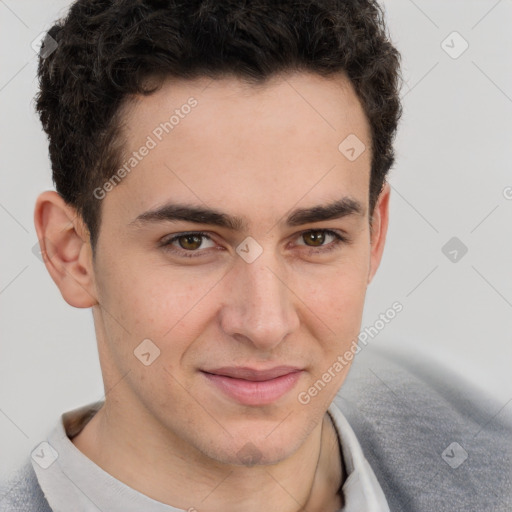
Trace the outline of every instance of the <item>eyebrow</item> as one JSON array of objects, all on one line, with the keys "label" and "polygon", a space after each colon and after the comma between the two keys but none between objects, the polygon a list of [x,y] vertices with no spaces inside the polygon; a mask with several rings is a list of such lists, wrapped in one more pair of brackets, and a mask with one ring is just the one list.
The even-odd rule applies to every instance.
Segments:
[{"label": "eyebrow", "polygon": [[[220,227],[239,232],[247,230],[248,224],[243,218],[229,215],[214,209],[184,204],[168,203],[160,207],[145,212],[137,216],[129,225],[141,226],[149,223],[170,222],[182,221],[199,224],[205,224]],[[364,217],[366,211],[365,207],[358,201],[347,196],[329,204],[300,209],[295,209],[289,213],[284,223],[292,228],[305,224],[342,218],[352,215]]]}]

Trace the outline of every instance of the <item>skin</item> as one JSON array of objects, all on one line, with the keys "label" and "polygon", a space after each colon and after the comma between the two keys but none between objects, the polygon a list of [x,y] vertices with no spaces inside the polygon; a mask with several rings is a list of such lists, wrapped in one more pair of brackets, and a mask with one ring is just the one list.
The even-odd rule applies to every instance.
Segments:
[{"label": "skin", "polygon": [[[350,82],[342,75],[330,79],[307,73],[281,75],[262,87],[245,85],[235,78],[167,82],[151,96],[131,98],[123,110],[126,155],[140,147],[156,126],[193,96],[199,103],[102,201],[101,229],[93,258],[87,230],[78,215],[53,191],[44,192],[37,200],[35,215],[37,234],[48,254],[46,265],[66,301],[74,307],[92,307],[106,395],[105,405],[72,442],[100,467],[128,485],[154,499],[185,510],[192,507],[202,511],[336,511],[342,504],[335,492],[344,479],[336,435],[326,411],[347,375],[347,366],[306,406],[296,399],[326,372],[359,334],[366,289],[381,261],[387,231],[390,189],[386,183],[374,210],[371,230],[368,206],[371,148],[368,122]],[[243,405],[219,392],[199,370],[230,366],[265,368],[289,364],[303,368],[296,386],[273,404],[254,406]],[[243,219],[248,226],[241,231],[185,221],[134,222],[139,215],[169,202],[208,207]],[[284,222],[292,210],[329,204],[346,196],[360,203],[363,213],[291,227]],[[368,148],[352,163],[337,148],[348,134],[355,134]],[[151,339],[161,352],[147,367],[133,353],[143,339]],[[250,235],[264,252],[249,264],[235,250]],[[160,242],[182,232],[202,231],[211,236],[191,245],[182,237],[166,248]],[[256,464],[243,464],[238,452],[249,447],[257,456]],[[335,245],[335,239],[321,230],[330,229],[349,237],[350,241]],[[191,258],[180,255],[189,251],[201,255]]]}]

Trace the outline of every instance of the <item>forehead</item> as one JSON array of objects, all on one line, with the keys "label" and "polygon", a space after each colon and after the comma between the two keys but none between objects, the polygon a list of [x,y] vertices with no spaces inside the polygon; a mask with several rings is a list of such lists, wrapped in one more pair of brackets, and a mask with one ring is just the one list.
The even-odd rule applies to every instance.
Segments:
[{"label": "forehead", "polygon": [[[275,77],[262,85],[252,86],[235,78],[184,80],[168,80],[152,95],[134,97],[123,111],[122,133],[125,141],[122,165],[126,171],[122,180],[108,196],[103,208],[114,208],[122,201],[132,219],[143,211],[176,199],[183,202],[207,205],[234,215],[280,216],[299,202],[304,207],[337,200],[347,195],[367,205],[371,157],[369,127],[361,105],[349,80],[340,75],[331,79],[312,74],[296,73]],[[358,144],[357,151],[366,148],[355,160],[347,157],[345,139]]]}]

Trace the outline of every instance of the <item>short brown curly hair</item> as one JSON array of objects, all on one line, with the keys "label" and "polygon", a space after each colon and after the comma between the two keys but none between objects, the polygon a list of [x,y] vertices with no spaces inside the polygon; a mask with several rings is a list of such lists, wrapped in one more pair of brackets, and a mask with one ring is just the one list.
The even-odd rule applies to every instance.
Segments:
[{"label": "short brown curly hair", "polygon": [[92,191],[112,176],[120,164],[122,145],[119,135],[120,108],[127,97],[133,94],[149,94],[155,90],[147,87],[148,77],[192,79],[200,77],[220,78],[229,75],[253,84],[258,84],[283,71],[310,71],[326,77],[343,72],[350,79],[361,102],[371,128],[372,154],[369,200],[370,216],[394,159],[393,142],[401,112],[399,93],[401,82],[399,53],[389,40],[382,9],[374,0],[76,0],[63,20],[57,22],[48,32],[47,40],[56,48],[40,52],[38,71],[40,90],[36,98],[36,107],[48,138],[54,185],[65,201],[76,208],[88,227],[93,249],[98,236],[101,217],[101,204]]}]

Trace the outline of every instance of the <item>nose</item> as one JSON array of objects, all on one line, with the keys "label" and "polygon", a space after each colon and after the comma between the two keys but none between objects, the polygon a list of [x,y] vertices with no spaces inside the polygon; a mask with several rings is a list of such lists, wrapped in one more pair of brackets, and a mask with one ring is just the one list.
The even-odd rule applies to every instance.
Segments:
[{"label": "nose", "polygon": [[247,263],[240,259],[232,269],[226,284],[226,301],[220,312],[220,321],[221,327],[226,334],[242,342],[250,343],[259,350],[269,352],[278,346],[286,337],[297,329],[299,325],[299,318],[295,309],[293,301],[294,296],[286,281],[286,275],[283,268],[281,271],[273,270],[279,267],[261,255],[255,262]]}]

